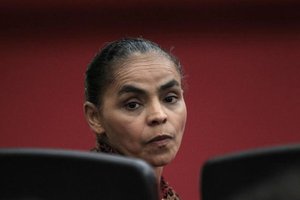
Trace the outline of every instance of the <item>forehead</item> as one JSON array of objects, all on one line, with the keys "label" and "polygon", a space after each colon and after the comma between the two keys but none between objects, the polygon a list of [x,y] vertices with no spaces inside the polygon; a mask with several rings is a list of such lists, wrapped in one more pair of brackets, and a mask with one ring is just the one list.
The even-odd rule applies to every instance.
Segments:
[{"label": "forehead", "polygon": [[148,78],[158,78],[162,76],[172,76],[176,79],[180,79],[180,75],[174,63],[169,59],[164,56],[154,52],[149,53],[144,54],[140,53],[136,53],[116,64],[116,66],[113,79],[116,81],[126,81],[143,79]]}]

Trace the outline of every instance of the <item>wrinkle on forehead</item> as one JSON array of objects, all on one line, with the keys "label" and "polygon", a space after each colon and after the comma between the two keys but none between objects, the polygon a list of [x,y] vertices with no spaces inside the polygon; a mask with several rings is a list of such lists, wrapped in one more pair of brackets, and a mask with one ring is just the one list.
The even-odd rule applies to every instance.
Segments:
[{"label": "wrinkle on forehead", "polygon": [[[164,56],[157,53],[148,53],[144,54],[138,53],[140,54],[134,54],[125,60],[117,64],[118,66],[113,75],[113,80],[116,80],[113,82],[124,80],[132,75],[137,73],[143,75],[148,73],[152,71],[153,72],[167,71],[176,75],[180,76],[174,64],[174,63]],[[140,77],[143,78],[143,76]]]}]

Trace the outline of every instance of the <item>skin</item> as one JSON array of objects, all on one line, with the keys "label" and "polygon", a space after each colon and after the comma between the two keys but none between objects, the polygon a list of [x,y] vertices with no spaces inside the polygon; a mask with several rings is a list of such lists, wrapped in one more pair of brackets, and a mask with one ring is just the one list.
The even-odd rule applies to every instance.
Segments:
[{"label": "skin", "polygon": [[163,167],[174,159],[180,146],[185,126],[187,113],[181,83],[181,77],[174,65],[171,61],[164,57],[154,53],[148,53],[146,54],[137,54],[133,55],[119,65],[115,73],[113,85],[111,83],[103,96],[103,103],[99,109],[89,102],[84,103],[85,115],[88,122],[93,131],[97,134],[106,134],[109,142],[112,146],[127,156],[143,159],[151,165],[152,165],[155,171],[159,182]]}]

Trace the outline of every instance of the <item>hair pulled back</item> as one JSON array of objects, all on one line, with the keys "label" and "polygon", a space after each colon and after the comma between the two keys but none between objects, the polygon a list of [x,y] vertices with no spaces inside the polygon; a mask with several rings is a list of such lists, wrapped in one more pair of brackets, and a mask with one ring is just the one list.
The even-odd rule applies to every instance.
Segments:
[{"label": "hair pulled back", "polygon": [[86,100],[92,103],[97,106],[101,106],[102,102],[102,97],[108,86],[113,80],[112,79],[114,73],[117,68],[119,63],[125,60],[135,53],[139,53],[143,54],[153,52],[165,57],[174,63],[174,65],[181,76],[183,76],[182,68],[177,58],[170,53],[164,50],[157,44],[148,40],[141,38],[125,38],[107,44],[99,51],[88,66],[86,71],[85,82],[85,94]]}]

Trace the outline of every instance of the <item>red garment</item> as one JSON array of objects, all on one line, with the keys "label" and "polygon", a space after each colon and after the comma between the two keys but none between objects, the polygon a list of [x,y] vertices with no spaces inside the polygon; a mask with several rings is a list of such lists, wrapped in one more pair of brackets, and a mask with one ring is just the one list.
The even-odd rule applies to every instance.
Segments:
[{"label": "red garment", "polygon": [[[160,196],[162,199],[163,200],[180,200],[179,196],[178,195],[174,190],[172,187],[170,187],[163,177],[161,177],[160,188]],[[117,151],[117,150],[113,148],[106,142],[102,140],[98,140],[97,146],[93,149],[92,150],[92,151],[99,152],[115,154],[119,154],[121,155],[123,154]]]}]

